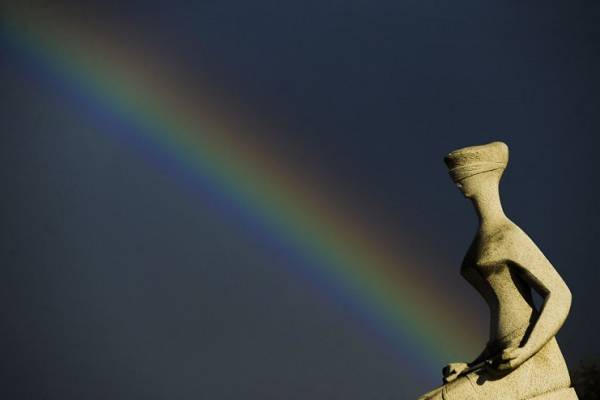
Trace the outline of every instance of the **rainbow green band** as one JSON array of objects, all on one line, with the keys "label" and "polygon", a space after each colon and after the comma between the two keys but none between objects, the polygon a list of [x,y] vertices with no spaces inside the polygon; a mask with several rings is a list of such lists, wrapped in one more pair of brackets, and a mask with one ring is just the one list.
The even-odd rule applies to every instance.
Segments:
[{"label": "rainbow green band", "polygon": [[110,40],[107,32],[96,31],[88,26],[76,26],[74,21],[39,14],[30,10],[25,12],[14,9],[3,13],[4,35],[12,45],[29,52],[39,61],[39,68],[49,70],[76,87],[78,91],[97,100],[117,115],[135,123],[139,140],[150,143],[192,173],[215,182],[222,193],[249,210],[278,236],[311,258],[317,260],[323,276],[333,280],[348,297],[359,303],[368,320],[377,320],[397,341],[393,350],[401,354],[410,352],[437,374],[443,361],[460,356],[459,362],[473,356],[473,349],[485,341],[475,319],[461,311],[460,303],[454,303],[455,294],[437,283],[438,279],[419,265],[421,256],[383,238],[378,228],[359,223],[350,212],[338,209],[339,204],[323,185],[307,177],[297,168],[287,167],[248,131],[231,123],[237,119],[234,110],[224,110],[214,106],[209,96],[191,92],[183,80],[149,58],[117,47],[118,41]]}]

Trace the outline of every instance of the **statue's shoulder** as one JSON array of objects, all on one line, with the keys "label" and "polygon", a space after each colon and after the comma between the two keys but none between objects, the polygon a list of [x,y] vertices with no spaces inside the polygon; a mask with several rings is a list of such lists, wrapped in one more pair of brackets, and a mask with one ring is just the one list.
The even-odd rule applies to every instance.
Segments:
[{"label": "statue's shoulder", "polygon": [[493,258],[503,260],[516,262],[518,263],[524,259],[528,259],[533,256],[542,256],[541,252],[533,241],[520,227],[510,220],[508,220],[503,224],[494,232],[489,235],[488,242],[488,247],[491,254],[493,254]]},{"label": "statue's shoulder", "polygon": [[484,251],[487,259],[496,260],[511,260],[519,256],[523,251],[529,252],[535,245],[526,233],[518,226],[513,221],[507,220],[485,235],[485,247]]}]

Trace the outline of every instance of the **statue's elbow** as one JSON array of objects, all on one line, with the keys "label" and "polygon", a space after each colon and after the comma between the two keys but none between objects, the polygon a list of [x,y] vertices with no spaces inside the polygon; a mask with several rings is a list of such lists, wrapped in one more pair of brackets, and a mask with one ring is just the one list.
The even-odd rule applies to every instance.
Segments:
[{"label": "statue's elbow", "polygon": [[570,310],[572,303],[572,294],[569,288],[565,285],[562,297],[562,301],[565,312],[565,319],[568,314]]},{"label": "statue's elbow", "polygon": [[558,313],[561,317],[561,325],[566,319],[570,310],[572,302],[572,294],[568,287],[565,285],[558,291],[554,291],[553,296],[555,301],[554,306],[558,311]]}]

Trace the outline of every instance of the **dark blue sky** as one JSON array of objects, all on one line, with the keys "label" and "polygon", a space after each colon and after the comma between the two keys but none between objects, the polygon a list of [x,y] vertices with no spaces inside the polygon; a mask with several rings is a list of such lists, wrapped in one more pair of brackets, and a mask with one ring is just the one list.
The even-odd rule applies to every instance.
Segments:
[{"label": "dark blue sky", "polygon": [[[335,188],[337,196],[359,208],[362,218],[389,229],[408,244],[439,255],[447,264],[430,266],[427,272],[454,288],[466,307],[485,321],[484,301],[458,276],[458,266],[476,228],[475,213],[450,182],[441,158],[454,148],[501,139],[510,145],[511,159],[501,188],[506,212],[534,239],[574,291],[573,310],[558,339],[570,364],[600,356],[596,289],[600,284],[596,246],[600,235],[598,150],[600,143],[600,4],[596,1],[547,2],[337,1],[258,1],[144,2],[80,2],[76,5],[34,4],[25,7],[49,9],[66,19],[95,25],[166,58],[166,63],[185,73],[192,88],[209,79],[225,107],[238,108],[272,128],[256,132],[292,165],[302,166]],[[112,141],[106,132],[128,127],[95,111],[60,81],[54,81],[4,34],[0,36],[1,122],[0,152],[2,193],[0,309],[3,319],[0,393],[4,399],[93,399],[409,399],[428,389],[437,376],[410,377],[411,364],[361,326],[361,320],[342,304],[324,301],[320,292],[288,271],[301,268],[299,259],[273,258],[273,246],[256,240],[254,227],[200,200],[136,149]]]}]

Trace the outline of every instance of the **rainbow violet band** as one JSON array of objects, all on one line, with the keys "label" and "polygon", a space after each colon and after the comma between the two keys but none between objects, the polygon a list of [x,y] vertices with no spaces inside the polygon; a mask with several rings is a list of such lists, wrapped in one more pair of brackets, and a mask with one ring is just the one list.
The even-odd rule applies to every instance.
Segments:
[{"label": "rainbow violet band", "polygon": [[165,154],[189,174],[204,178],[199,180],[246,210],[277,236],[311,260],[316,279],[331,282],[349,299],[346,303],[358,303],[357,312],[386,332],[393,345],[391,351],[414,360],[435,377],[439,376],[440,361],[468,357],[483,339],[479,322],[460,301],[455,300],[457,296],[422,264],[430,252],[401,245],[401,238],[394,238],[392,245],[378,228],[361,224],[353,213],[339,207],[345,202],[322,189],[329,185],[309,180],[296,168],[284,164],[249,132],[231,123],[237,120],[234,110],[215,110],[211,96],[190,91],[185,77],[153,73],[147,68],[161,63],[141,56],[141,51],[123,51],[118,40],[111,41],[106,30],[100,32],[95,24],[77,24],[72,18],[43,14],[29,10],[7,10],[2,17],[2,35],[15,47],[34,56],[39,71],[66,82],[76,90],[132,125],[140,142],[151,143],[157,151]]}]

